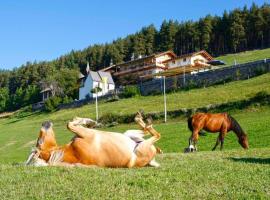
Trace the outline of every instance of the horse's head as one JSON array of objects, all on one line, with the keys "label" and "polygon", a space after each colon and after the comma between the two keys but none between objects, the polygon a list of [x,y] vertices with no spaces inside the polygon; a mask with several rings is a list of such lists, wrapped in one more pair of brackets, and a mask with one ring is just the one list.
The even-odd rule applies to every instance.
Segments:
[{"label": "horse's head", "polygon": [[38,136],[36,147],[40,150],[45,150],[45,151],[50,149],[56,146],[57,146],[56,139],[55,141],[55,136],[52,128],[53,126],[52,122],[46,121],[42,123],[42,126],[40,130],[39,137]]},{"label": "horse's head", "polygon": [[57,145],[55,138],[55,136],[52,128],[53,126],[52,122],[46,121],[42,123],[42,126],[40,130],[38,140],[37,138],[36,148],[33,149],[26,162],[26,165],[42,166],[46,166],[48,165],[47,162],[50,158],[51,156],[51,151],[54,150]]},{"label": "horse's head", "polygon": [[239,138],[238,143],[239,141],[239,143],[244,149],[248,149],[249,147],[247,135],[243,133]]}]

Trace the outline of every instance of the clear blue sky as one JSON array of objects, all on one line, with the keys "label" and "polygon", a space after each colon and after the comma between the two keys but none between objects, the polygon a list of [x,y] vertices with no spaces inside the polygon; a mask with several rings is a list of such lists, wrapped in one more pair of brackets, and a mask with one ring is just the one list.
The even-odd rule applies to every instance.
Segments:
[{"label": "clear blue sky", "polygon": [[[107,1],[89,0],[7,0],[0,3],[0,69],[10,69],[20,66],[28,61],[41,61],[45,60],[49,61],[69,52],[73,49],[76,50],[83,49],[92,44],[109,42],[119,37],[124,37],[129,34],[134,33],[143,27],[153,23],[158,29],[164,19],[174,19],[179,21],[196,20],[208,14],[215,15],[221,15],[226,8],[227,11],[246,5],[250,6],[253,0],[167,0],[138,0],[134,1],[120,0]],[[262,0],[254,0],[256,4],[260,5],[268,1]]]}]

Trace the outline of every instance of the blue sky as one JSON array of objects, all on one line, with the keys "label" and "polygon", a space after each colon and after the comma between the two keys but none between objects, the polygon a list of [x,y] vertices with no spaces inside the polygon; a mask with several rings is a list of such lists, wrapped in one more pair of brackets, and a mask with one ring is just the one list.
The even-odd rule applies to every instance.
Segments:
[{"label": "blue sky", "polygon": [[[73,49],[76,50],[83,49],[92,44],[109,42],[119,37],[124,37],[139,30],[144,26],[154,24],[158,29],[164,19],[174,19],[179,21],[196,20],[208,14],[215,15],[221,15],[226,8],[227,11],[246,5],[250,6],[253,0],[191,0],[187,1],[179,0],[170,0],[166,1],[156,0],[138,0],[134,1],[120,0],[108,1],[86,0],[9,0],[0,2],[0,69],[10,69],[20,66],[28,61],[41,61],[45,60],[49,61],[69,52]],[[261,5],[265,2],[270,2],[263,0],[256,0],[255,3]]]}]

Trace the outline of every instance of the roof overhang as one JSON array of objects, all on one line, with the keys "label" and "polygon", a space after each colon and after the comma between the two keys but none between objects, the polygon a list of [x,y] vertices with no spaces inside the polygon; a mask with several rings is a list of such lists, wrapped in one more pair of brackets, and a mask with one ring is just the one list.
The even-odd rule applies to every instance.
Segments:
[{"label": "roof overhang", "polygon": [[165,71],[160,72],[155,74],[142,76],[139,78],[152,78],[160,76],[170,77],[171,76],[179,75],[192,72],[193,71],[203,69],[209,69],[212,67],[210,66],[205,66],[197,65],[193,66],[189,65],[188,66],[172,68],[173,69],[168,69]]}]

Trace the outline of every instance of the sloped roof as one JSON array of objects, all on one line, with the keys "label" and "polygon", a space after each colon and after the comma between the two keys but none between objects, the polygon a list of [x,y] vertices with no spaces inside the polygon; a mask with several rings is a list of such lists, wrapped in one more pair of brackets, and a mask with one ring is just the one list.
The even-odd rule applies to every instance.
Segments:
[{"label": "sloped roof", "polygon": [[189,57],[197,55],[202,55],[209,61],[213,60],[213,57],[208,53],[204,50],[201,50],[201,51],[190,53],[181,55],[175,58],[176,59]]},{"label": "sloped roof", "polygon": [[104,77],[108,78],[107,79],[107,83],[112,84],[114,84],[114,82],[110,73],[108,72],[98,71],[98,73],[101,79]]},{"label": "sloped roof", "polygon": [[43,93],[48,91],[52,91],[52,88],[46,87],[48,88],[44,88],[40,93]]},{"label": "sloped roof", "polygon": [[[110,84],[114,84],[113,78],[112,77],[110,73],[108,72],[99,71],[97,72],[93,71],[89,71],[88,76],[90,76],[90,78],[94,81],[98,82],[102,82],[102,78],[105,77],[107,78],[107,83]],[[83,78],[80,78],[84,81],[82,82],[85,82],[87,76]]]},{"label": "sloped roof", "polygon": [[175,57],[173,58],[177,57],[175,53],[173,51],[169,50],[167,51],[154,54],[152,54],[156,57],[157,57],[161,56],[165,54],[169,54],[173,56],[171,57]]},{"label": "sloped roof", "polygon": [[176,56],[174,52],[170,50],[168,51],[162,52],[149,55],[150,56],[146,56],[132,60],[125,62],[124,62],[117,64],[101,69],[101,71],[106,71],[117,66],[117,67],[123,65],[130,63],[135,62],[142,60],[143,60],[153,57],[151,58],[156,58],[160,56],[162,56],[166,54],[170,54],[173,58],[176,58]]},{"label": "sloped roof", "polygon": [[98,72],[93,71],[89,71],[89,75],[93,81],[101,82],[102,81],[98,73]]}]

